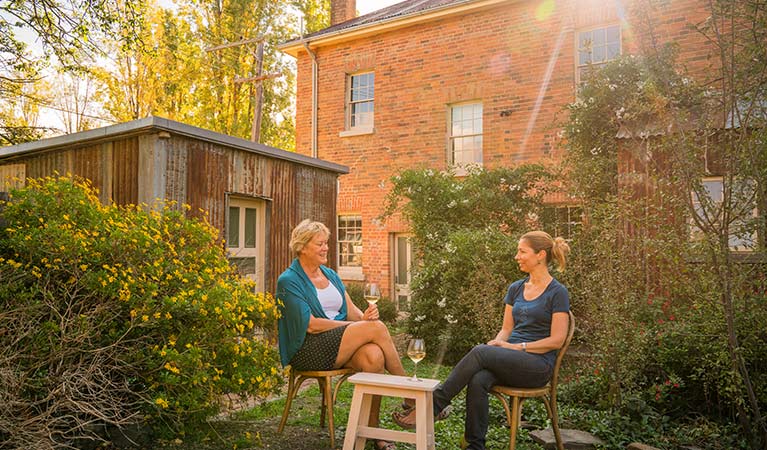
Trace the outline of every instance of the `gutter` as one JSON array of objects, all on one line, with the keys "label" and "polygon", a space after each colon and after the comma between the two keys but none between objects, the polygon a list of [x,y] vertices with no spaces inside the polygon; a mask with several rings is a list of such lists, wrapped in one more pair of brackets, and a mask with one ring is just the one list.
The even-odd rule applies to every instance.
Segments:
[{"label": "gutter", "polygon": [[311,119],[312,123],[311,140],[311,154],[313,158],[318,158],[318,147],[317,143],[318,133],[318,126],[317,122],[318,114],[318,64],[316,55],[310,48],[307,42],[305,40],[302,44],[312,59],[312,110]]},{"label": "gutter", "polygon": [[354,25],[312,37],[298,39],[281,44],[277,46],[279,50],[297,58],[297,51],[303,43],[304,47],[307,42],[314,43],[315,47],[349,39],[362,37],[376,33],[407,26],[424,21],[436,19],[453,14],[484,8],[511,2],[508,0],[464,0],[445,5],[412,13],[407,13],[390,17],[376,21]]}]

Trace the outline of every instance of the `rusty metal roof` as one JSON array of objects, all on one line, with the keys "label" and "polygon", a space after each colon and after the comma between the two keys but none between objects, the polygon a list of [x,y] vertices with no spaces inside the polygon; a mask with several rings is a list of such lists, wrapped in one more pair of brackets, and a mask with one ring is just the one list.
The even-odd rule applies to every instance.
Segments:
[{"label": "rusty metal roof", "polygon": [[47,151],[55,148],[76,146],[125,136],[148,133],[154,131],[162,131],[193,138],[274,158],[323,169],[342,174],[350,173],[348,167],[331,162],[284,150],[258,143],[159,117],[151,116],[146,118],[76,133],[59,136],[11,146],[0,147],[0,161],[22,155]]}]

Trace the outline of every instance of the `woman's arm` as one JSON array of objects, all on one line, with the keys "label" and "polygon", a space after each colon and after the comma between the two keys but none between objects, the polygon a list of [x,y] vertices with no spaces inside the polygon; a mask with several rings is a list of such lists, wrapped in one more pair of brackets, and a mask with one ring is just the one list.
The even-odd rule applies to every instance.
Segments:
[{"label": "woman's arm", "polygon": [[318,318],[310,316],[307,332],[312,333],[318,333],[332,329],[355,321],[366,320],[378,320],[378,311],[376,306],[374,305],[369,306],[364,313],[353,303],[348,293],[345,293],[347,308],[347,321],[342,321],[330,319]]},{"label": "woman's arm", "polygon": [[333,329],[351,323],[350,321],[344,321],[314,317],[312,314],[309,318],[309,323],[307,328],[307,332],[314,334],[319,333]]},{"label": "woman's arm", "polygon": [[[504,310],[504,314],[502,327],[496,336],[494,340],[497,341],[506,342],[511,334],[514,327],[514,322],[512,310],[512,306],[507,304],[506,303]],[[488,343],[490,345],[494,345],[489,343]]]},{"label": "woman's arm", "polygon": [[363,313],[353,302],[348,292],[345,292],[345,299],[347,307],[347,316],[348,320],[352,321],[356,321],[363,320]]},{"label": "woman's arm", "polygon": [[[544,354],[552,350],[557,350],[561,348],[566,338],[569,324],[569,314],[565,312],[559,312],[553,313],[552,318],[550,336],[537,341],[527,342],[524,350],[521,344],[512,344],[507,342],[508,336],[503,334],[507,324],[506,317],[507,315],[505,311],[504,316],[504,324],[496,339],[489,341],[488,345],[500,346],[506,348],[517,350],[523,350],[529,353]],[[511,308],[508,304],[506,307],[510,310]],[[513,330],[513,317],[511,323]]]}]

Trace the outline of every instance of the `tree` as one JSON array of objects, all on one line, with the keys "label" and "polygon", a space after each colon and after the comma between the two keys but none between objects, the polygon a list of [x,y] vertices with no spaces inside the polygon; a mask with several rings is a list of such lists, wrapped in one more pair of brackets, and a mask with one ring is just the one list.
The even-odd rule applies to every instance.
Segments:
[{"label": "tree", "polygon": [[[595,72],[579,93],[579,100],[569,106],[570,118],[564,128],[572,182],[590,212],[589,226],[573,248],[583,248],[573,281],[575,292],[593,297],[594,345],[601,350],[615,404],[621,404],[621,397],[647,388],[648,381],[680,376],[684,382],[686,408],[724,415],[733,410],[744,436],[751,436],[753,448],[761,448],[767,440],[767,430],[761,410],[767,402],[764,390],[757,387],[766,380],[759,362],[764,356],[763,331],[767,317],[759,306],[764,301],[765,199],[767,172],[767,92],[765,88],[765,39],[767,35],[764,2],[710,1],[710,18],[696,29],[707,38],[712,50],[712,68],[696,80],[689,77],[675,60],[673,50],[649,45],[642,56],[622,58]],[[706,354],[704,360],[691,360],[689,354]],[[639,4],[639,9],[653,6],[649,2]],[[651,23],[645,31],[653,36]]]},{"label": "tree", "polygon": [[[60,2],[52,0],[2,0],[0,6],[0,99],[13,102],[21,86],[39,81],[43,70],[51,59],[56,60],[66,70],[80,68],[102,52],[99,44],[101,36],[109,36],[128,46],[135,44],[133,29],[143,7],[143,1],[113,2],[101,2],[95,3],[85,0],[65,0]],[[9,127],[15,131],[5,136],[15,140],[31,138],[41,131],[32,127],[25,131],[23,126],[0,123],[5,129]],[[23,40],[22,35],[31,35],[42,44],[42,54],[30,51],[28,43]],[[30,98],[40,103],[47,103],[47,99],[35,95]]]}]

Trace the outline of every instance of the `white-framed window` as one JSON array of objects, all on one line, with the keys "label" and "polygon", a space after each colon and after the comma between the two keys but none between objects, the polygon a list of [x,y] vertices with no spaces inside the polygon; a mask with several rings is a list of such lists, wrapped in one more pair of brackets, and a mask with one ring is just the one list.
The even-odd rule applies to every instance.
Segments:
[{"label": "white-framed window", "polygon": [[[755,182],[735,179],[731,188],[726,194],[730,196],[729,205],[728,245],[732,251],[751,251],[756,247],[757,239],[756,231],[752,224],[752,219],[758,217],[758,213]],[[705,224],[709,224],[714,227],[721,227],[723,218],[725,214],[724,208],[725,184],[724,177],[705,177],[701,182],[703,196],[699,196],[696,191],[691,192],[693,208],[700,221]],[[702,238],[703,232],[692,219],[690,233],[691,239],[698,240]]]},{"label": "white-framed window", "polygon": [[349,279],[362,279],[362,254],[363,250],[362,231],[362,219],[360,215],[338,215],[338,222],[337,238],[338,244],[339,274],[342,278]]},{"label": "white-framed window", "polygon": [[367,72],[349,75],[347,102],[347,130],[372,130],[373,126],[374,110],[374,87],[375,77],[374,72]]},{"label": "white-framed window", "polygon": [[543,212],[545,229],[554,237],[562,237],[566,240],[570,241],[575,236],[582,226],[583,208],[576,206],[572,206],[565,205],[561,206],[553,206],[544,208]]},{"label": "white-framed window", "polygon": [[577,32],[577,54],[576,83],[579,84],[584,80],[588,70],[599,67],[616,58],[621,54],[621,37],[620,26],[616,24],[604,27],[580,31]]},{"label": "white-framed window", "polygon": [[483,137],[483,105],[479,102],[451,105],[449,109],[448,158],[450,164],[460,169],[473,165],[482,165],[483,159],[482,143]]},{"label": "white-framed window", "polygon": [[256,282],[257,290],[266,290],[264,272],[266,257],[265,251],[266,245],[266,205],[264,200],[251,198],[237,197],[229,197],[229,207],[227,213],[226,247],[230,263],[237,267],[241,275],[251,279]]}]

